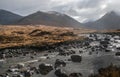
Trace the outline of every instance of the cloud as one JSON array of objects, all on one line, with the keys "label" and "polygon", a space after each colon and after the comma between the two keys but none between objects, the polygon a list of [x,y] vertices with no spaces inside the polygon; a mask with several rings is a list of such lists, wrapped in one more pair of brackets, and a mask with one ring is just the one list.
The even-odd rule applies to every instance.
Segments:
[{"label": "cloud", "polygon": [[119,12],[120,14],[120,1],[118,0],[0,0],[0,9],[5,9],[22,15],[27,15],[35,12],[40,10],[43,11],[56,11],[67,14],[68,15],[72,17],[81,22],[92,21],[97,19],[104,15],[105,13],[113,10]]},{"label": "cloud", "polygon": [[9,10],[14,12],[19,13],[23,15],[27,15],[36,11],[43,10],[49,10],[49,6],[51,5],[49,5],[51,1],[49,0],[0,0],[0,9],[4,9]]}]

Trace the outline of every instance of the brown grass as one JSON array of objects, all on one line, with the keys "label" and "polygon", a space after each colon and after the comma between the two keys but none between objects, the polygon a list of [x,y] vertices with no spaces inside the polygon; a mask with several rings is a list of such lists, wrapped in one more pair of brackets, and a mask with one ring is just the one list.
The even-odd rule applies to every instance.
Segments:
[{"label": "brown grass", "polygon": [[99,72],[98,74],[89,76],[90,77],[120,77],[120,67],[115,67],[117,66],[110,65],[109,67],[105,68],[104,68],[99,69],[98,73]]},{"label": "brown grass", "polygon": [[64,27],[64,28],[59,27],[43,26],[39,25],[41,26],[33,26],[27,25],[23,26],[17,25],[18,26],[3,25],[5,26],[0,26],[0,48],[12,47],[17,46],[28,46],[26,45],[31,46],[31,45],[38,46],[49,44],[47,45],[49,45],[61,42],[72,40],[78,39],[81,38],[76,35],[79,33],[93,32],[91,31],[93,30],[81,29],[76,29]]}]

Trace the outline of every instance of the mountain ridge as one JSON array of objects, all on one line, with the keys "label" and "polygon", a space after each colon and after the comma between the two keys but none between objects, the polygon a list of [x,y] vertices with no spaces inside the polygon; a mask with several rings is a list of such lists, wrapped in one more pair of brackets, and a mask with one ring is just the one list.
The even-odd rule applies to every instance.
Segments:
[{"label": "mountain ridge", "polygon": [[17,21],[23,17],[19,15],[6,10],[0,9],[0,24],[4,25],[11,24],[15,23]]},{"label": "mountain ridge", "polygon": [[95,21],[85,23],[81,23],[76,20],[73,18],[65,14],[57,12],[58,11],[50,11],[46,12],[38,11],[34,13],[27,16],[24,16],[24,17],[14,13],[10,12],[6,10],[0,9],[0,24],[3,25],[41,25],[61,27],[66,27],[81,28],[95,29],[100,30],[107,29],[105,30],[110,29],[120,29],[120,15],[118,14],[114,11],[109,12],[104,15],[104,16],[99,19]]},{"label": "mountain ridge", "polygon": [[25,17],[20,20],[19,20],[17,24],[28,25],[30,24],[35,25],[40,25],[38,24],[43,25],[59,26],[62,27],[60,26],[71,27],[81,27],[82,24],[80,23],[76,20],[69,16],[68,15],[59,13],[54,11],[55,12],[51,12],[47,13],[49,12],[43,12],[39,11],[37,12],[36,12]]},{"label": "mountain ridge", "polygon": [[92,22],[88,22],[82,25],[86,26],[84,27],[89,27],[93,29],[99,29],[97,30],[108,29],[116,29],[120,28],[120,14],[119,16],[116,12],[112,11],[107,13],[104,15],[104,16],[97,20]]}]

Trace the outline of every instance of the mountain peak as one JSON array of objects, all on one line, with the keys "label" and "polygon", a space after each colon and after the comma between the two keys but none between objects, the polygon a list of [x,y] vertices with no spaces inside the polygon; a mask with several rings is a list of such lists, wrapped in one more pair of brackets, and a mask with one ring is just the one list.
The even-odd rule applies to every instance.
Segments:
[{"label": "mountain peak", "polygon": [[105,14],[108,16],[114,16],[118,15],[115,11],[111,11]]},{"label": "mountain peak", "polygon": [[36,12],[32,14],[40,14],[45,12],[39,11]]},{"label": "mountain peak", "polygon": [[106,13],[103,17],[91,23],[84,24],[89,27],[90,27],[90,26],[95,29],[102,29],[100,30],[107,29],[119,29],[120,27],[120,16],[117,12],[113,11]]},{"label": "mountain peak", "polygon": [[22,24],[27,25],[31,24],[36,25],[40,25],[38,24],[43,25],[55,26],[64,27],[62,26],[71,27],[77,27],[77,28],[81,26],[81,23],[80,23],[72,18],[64,14],[62,14],[58,12],[54,11],[44,12],[39,11],[37,12],[32,14],[25,17],[19,21],[18,20],[18,24]]},{"label": "mountain peak", "polygon": [[46,12],[38,11],[32,14],[39,15],[43,14],[46,15],[44,14],[51,15],[62,16],[66,15],[55,11],[50,11]]},{"label": "mountain peak", "polygon": [[51,14],[58,15],[58,16],[62,15],[66,15],[56,11],[49,11],[46,13]]}]

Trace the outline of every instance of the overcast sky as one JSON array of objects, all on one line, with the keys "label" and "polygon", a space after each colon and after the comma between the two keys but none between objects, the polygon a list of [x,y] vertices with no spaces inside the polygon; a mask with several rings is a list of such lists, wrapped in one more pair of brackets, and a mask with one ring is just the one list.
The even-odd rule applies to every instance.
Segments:
[{"label": "overcast sky", "polygon": [[68,15],[74,18],[80,22],[92,21],[97,19],[104,15],[106,12],[115,11],[119,12],[120,10],[120,0],[0,0],[0,9],[4,9],[21,15],[25,16],[29,14],[33,13],[37,11],[56,11],[67,14]]}]

